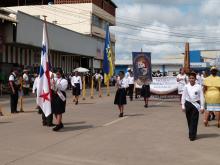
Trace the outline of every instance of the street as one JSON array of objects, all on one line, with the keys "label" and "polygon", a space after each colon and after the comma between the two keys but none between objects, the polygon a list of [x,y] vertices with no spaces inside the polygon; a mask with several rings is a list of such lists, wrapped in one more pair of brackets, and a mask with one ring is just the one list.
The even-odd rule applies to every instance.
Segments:
[{"label": "street", "polygon": [[[215,121],[211,122],[209,127],[204,127],[202,123],[203,119],[201,115],[198,131],[198,139],[193,142],[189,141],[187,134],[186,120],[183,112],[181,112],[180,106],[178,100],[154,100],[150,101],[149,108],[144,108],[142,100],[129,101],[125,109],[125,117],[119,119],[117,107],[113,104],[114,94],[109,97],[105,96],[101,98],[95,97],[95,99],[86,98],[86,100],[80,99],[79,105],[72,104],[72,98],[68,97],[66,112],[63,119],[64,127],[60,132],[53,132],[51,127],[43,127],[41,121],[41,117],[34,108],[35,104],[34,99],[28,98],[28,104],[25,104],[24,109],[27,112],[14,115],[7,114],[6,116],[1,117],[0,126],[1,137],[0,150],[0,164],[3,165],[67,165],[145,165],[149,164],[154,165],[164,164],[169,165],[174,164],[198,164],[202,165],[209,164],[213,165],[218,164],[218,152],[219,130],[215,125]],[[9,110],[9,106],[4,103],[4,113]]]}]

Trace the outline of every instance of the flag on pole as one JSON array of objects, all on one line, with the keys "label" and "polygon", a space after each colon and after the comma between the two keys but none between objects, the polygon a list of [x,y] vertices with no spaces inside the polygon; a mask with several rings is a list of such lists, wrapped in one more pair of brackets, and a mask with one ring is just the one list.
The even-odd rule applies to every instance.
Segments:
[{"label": "flag on pole", "polygon": [[106,36],[105,40],[104,55],[103,67],[104,75],[104,83],[107,84],[107,83],[113,75],[114,70],[113,72],[112,56],[111,42],[110,37],[109,27],[107,24],[106,29]]},{"label": "flag on pole", "polygon": [[41,108],[46,117],[50,115],[51,113],[51,101],[50,84],[50,79],[49,68],[48,51],[48,42],[46,26],[46,20],[43,26],[43,36],[42,43],[41,58],[41,62],[39,76],[39,81],[37,89],[37,103]]}]

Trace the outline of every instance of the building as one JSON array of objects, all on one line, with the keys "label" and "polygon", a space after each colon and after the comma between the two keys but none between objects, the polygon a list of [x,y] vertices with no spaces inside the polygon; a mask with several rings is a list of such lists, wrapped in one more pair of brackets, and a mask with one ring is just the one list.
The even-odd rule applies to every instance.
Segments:
[{"label": "building", "polygon": [[[190,53],[190,65],[192,70],[200,72],[205,70],[209,70],[210,66],[215,65],[220,68],[220,50],[191,50]],[[166,56],[166,57],[159,59],[152,59],[152,71],[155,72],[158,70],[161,72],[165,72],[169,75],[173,75],[174,71],[176,73],[178,73],[180,68],[183,67],[184,59],[184,54],[180,54],[178,55]],[[121,70],[125,71],[126,73],[127,68],[133,68],[132,60],[117,60],[115,64],[116,66],[116,74]]]},{"label": "building", "polygon": [[[159,71],[163,73],[165,72],[169,75],[173,75],[173,73],[178,73],[180,68],[183,66],[183,60],[181,59],[168,59],[162,58],[164,59],[152,59],[151,63],[152,65],[152,72],[155,72],[159,70]],[[121,61],[116,61],[115,65],[116,67],[115,72],[117,75],[120,70],[127,72],[127,68],[133,68],[132,60],[119,60]]]},{"label": "building", "polygon": [[[117,6],[112,1],[108,0],[54,0],[52,5],[32,5],[35,4],[40,4],[40,1],[24,1],[20,0],[19,4],[26,5],[28,6],[17,6],[16,3],[10,5],[15,7],[5,7],[1,9],[6,15],[14,18],[18,23],[14,23],[15,29],[15,40],[12,42],[6,42],[3,46],[3,52],[2,63],[15,63],[19,65],[37,67],[40,62],[41,41],[42,33],[39,33],[42,31],[41,24],[43,24],[36,20],[43,19],[43,15],[47,15],[47,19],[51,28],[51,32],[49,31],[51,62],[54,67],[62,67],[65,72],[70,72],[73,68],[81,66],[88,68],[92,71],[94,71],[102,68],[102,66],[105,33],[105,27],[108,23],[111,27],[115,25],[115,14]],[[113,53],[115,52],[115,36],[111,34]],[[41,1],[41,4],[46,4],[50,1]]]}]

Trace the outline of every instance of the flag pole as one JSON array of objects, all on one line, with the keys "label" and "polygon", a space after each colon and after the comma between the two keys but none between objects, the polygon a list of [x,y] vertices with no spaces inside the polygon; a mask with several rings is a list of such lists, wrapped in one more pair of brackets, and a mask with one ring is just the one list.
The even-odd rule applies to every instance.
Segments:
[{"label": "flag pole", "polygon": [[184,71],[188,74],[190,71],[190,53],[189,49],[190,51],[189,44],[188,42],[186,43],[185,44],[185,49],[184,64]]},{"label": "flag pole", "polygon": [[107,96],[110,96],[110,90],[109,83],[109,79],[107,82]]},{"label": "flag pole", "polygon": [[90,96],[92,100],[94,97],[94,86],[93,75],[91,78],[91,87]]}]

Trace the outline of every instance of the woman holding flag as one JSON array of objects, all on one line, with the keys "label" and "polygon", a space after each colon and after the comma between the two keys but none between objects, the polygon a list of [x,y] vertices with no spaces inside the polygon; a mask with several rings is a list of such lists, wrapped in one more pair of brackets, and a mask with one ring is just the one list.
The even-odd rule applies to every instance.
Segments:
[{"label": "woman holding flag", "polygon": [[66,101],[66,94],[65,92],[68,86],[68,82],[67,80],[63,78],[63,71],[60,69],[58,69],[56,73],[56,78],[52,80],[52,101],[51,103],[52,111],[54,114],[57,121],[57,123],[55,127],[54,126],[53,131],[57,131],[64,127],[62,121],[62,114],[65,113]]}]

